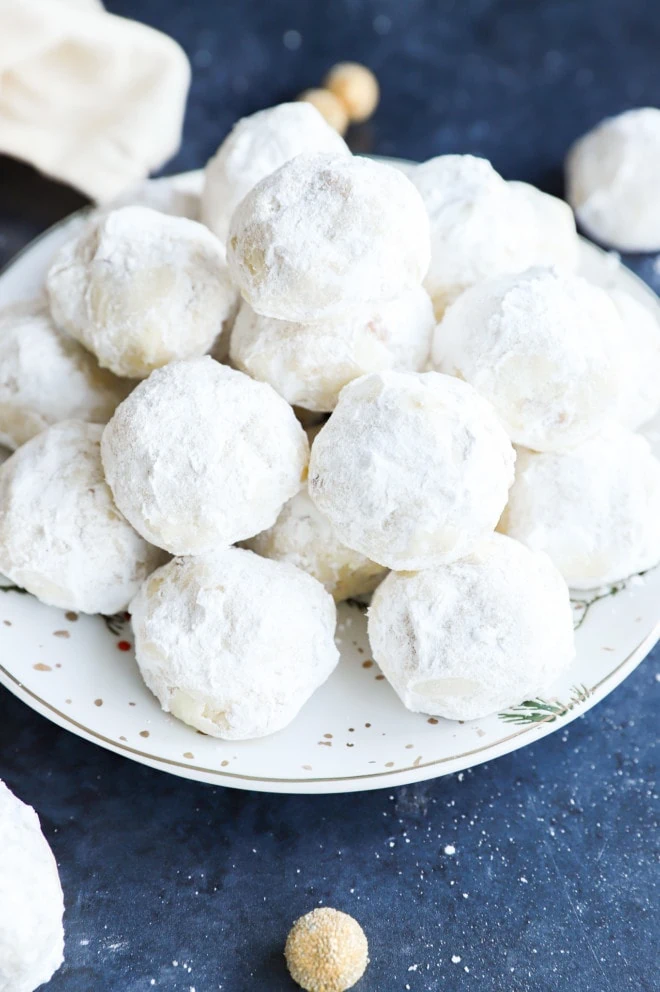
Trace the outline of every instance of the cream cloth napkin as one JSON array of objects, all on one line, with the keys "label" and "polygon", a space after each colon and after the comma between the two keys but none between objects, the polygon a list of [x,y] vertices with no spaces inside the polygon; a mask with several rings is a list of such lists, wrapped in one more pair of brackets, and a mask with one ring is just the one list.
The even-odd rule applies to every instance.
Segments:
[{"label": "cream cloth napkin", "polygon": [[98,0],[0,0],[0,152],[28,161],[43,172],[73,186],[100,202],[110,200],[171,158],[179,147],[186,99],[190,80],[190,67],[185,53],[173,39],[145,25],[109,14]]}]

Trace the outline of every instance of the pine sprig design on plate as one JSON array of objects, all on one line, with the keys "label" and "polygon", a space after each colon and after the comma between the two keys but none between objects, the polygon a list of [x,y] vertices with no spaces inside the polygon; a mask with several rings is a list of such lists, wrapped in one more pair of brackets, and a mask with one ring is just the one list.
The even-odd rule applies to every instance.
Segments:
[{"label": "pine sprig design on plate", "polygon": [[102,615],[101,618],[109,632],[114,636],[118,636],[127,624],[130,618],[129,614],[124,611],[122,611],[113,615]]},{"label": "pine sprig design on plate", "polygon": [[505,712],[498,714],[499,718],[508,723],[519,725],[527,725],[541,723],[549,723],[565,716],[579,704],[584,702],[591,694],[590,690],[584,685],[571,687],[571,697],[567,703],[563,703],[557,700],[548,701],[538,698],[531,700],[527,700]]},{"label": "pine sprig design on plate", "polygon": [[6,593],[9,592],[14,592],[25,595],[28,595],[27,590],[21,587],[14,584],[3,584],[4,580],[4,577],[0,577],[1,581],[0,582],[0,592]]},{"label": "pine sprig design on plate", "polygon": [[571,598],[571,604],[573,612],[573,622],[574,630],[577,631],[582,626],[586,619],[592,606],[596,603],[605,599],[615,596],[626,588],[626,579],[603,590],[594,592],[593,594],[578,598]]}]

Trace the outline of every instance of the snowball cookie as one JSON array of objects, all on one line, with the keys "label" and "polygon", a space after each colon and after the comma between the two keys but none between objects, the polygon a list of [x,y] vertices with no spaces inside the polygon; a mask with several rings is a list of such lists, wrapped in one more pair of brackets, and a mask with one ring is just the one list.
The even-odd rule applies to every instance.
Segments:
[{"label": "snowball cookie", "polygon": [[95,358],[71,338],[56,328],[43,302],[37,301],[12,305],[0,310],[0,443],[15,449],[51,424],[67,419],[77,419],[105,424],[117,405],[128,393],[133,384],[99,368]]},{"label": "snowball cookie", "polygon": [[[199,222],[201,211],[201,195],[204,178],[202,169],[176,175],[145,180],[123,193],[108,205],[110,210],[129,205],[137,205],[151,208],[170,215],[185,217]],[[106,214],[109,209],[103,209]]]},{"label": "snowball cookie", "polygon": [[338,540],[381,565],[399,570],[424,568],[451,561],[466,554],[495,527],[506,502],[508,489],[513,479],[514,451],[490,406],[468,384],[437,373],[382,372],[361,377],[344,388],[335,411],[314,441],[309,470],[309,491],[318,509],[330,519]]},{"label": "snowball cookie", "polygon": [[623,322],[625,341],[626,376],[617,419],[631,429],[635,429],[653,418],[660,408],[660,308],[652,302],[655,312],[625,291],[612,288],[609,292]]},{"label": "snowball cookie", "polygon": [[580,260],[580,243],[577,233],[573,211],[567,203],[559,198],[544,192],[532,185],[518,181],[511,181],[507,184],[516,194],[527,202],[534,212],[537,242],[533,257],[529,260],[534,264],[548,266],[554,265],[563,270],[574,271],[578,269]]},{"label": "snowball cookie", "polygon": [[536,450],[557,450],[579,443],[599,430],[607,416],[615,414],[622,386],[623,330],[620,316],[607,293],[580,277],[541,267],[486,282],[467,291],[450,307],[436,329],[432,352],[433,364],[443,372],[463,378],[492,403],[511,440]]},{"label": "snowball cookie", "polygon": [[430,352],[431,337],[436,323],[431,302],[424,289],[419,287],[408,291],[393,301],[361,308],[341,316],[311,324],[289,322],[257,315],[247,303],[243,303],[234,327],[230,351],[232,363],[255,378],[269,382],[289,403],[314,411],[332,411],[336,405],[339,392],[350,381],[368,372],[393,368],[418,371],[424,367]]},{"label": "snowball cookie", "polygon": [[518,542],[494,533],[478,545],[470,555],[454,563],[411,573],[390,574],[375,592],[369,612],[368,632],[374,658],[408,709],[456,720],[476,720],[545,691],[572,660],[575,653],[571,606],[565,582],[545,554],[530,551]]},{"label": "snowball cookie", "polygon": [[117,505],[139,533],[148,540],[174,554],[196,554],[249,538],[272,525],[285,502],[301,488],[307,465],[309,448],[307,438],[290,407],[272,388],[207,357],[173,363],[151,374],[119,407],[104,431],[102,446],[103,466]]},{"label": "snowball cookie", "polygon": [[201,209],[202,220],[221,240],[226,241],[233,212],[243,198],[257,183],[299,154],[316,152],[349,156],[349,151],[344,141],[311,104],[295,102],[282,104],[256,113],[238,121],[206,166]]},{"label": "snowball cookie", "polygon": [[40,826],[39,819],[33,808],[23,803],[0,780],[0,992],[32,992],[50,979],[63,962],[64,933],[62,920],[64,908],[62,891],[55,859]]},{"label": "snowball cookie", "polygon": [[386,574],[386,569],[347,547],[338,540],[331,521],[318,510],[305,488],[286,503],[273,526],[245,543],[245,546],[263,557],[289,562],[311,575],[321,583],[337,602],[371,593]]},{"label": "snowball cookie", "polygon": [[336,615],[333,600],[315,579],[291,565],[262,558],[244,549],[230,548],[169,562],[146,581],[131,606],[137,661],[146,684],[157,697],[163,709],[208,735],[237,740],[264,736],[287,727],[314,691],[327,679],[339,660],[334,638]]},{"label": "snowball cookie", "polygon": [[546,552],[572,588],[589,589],[620,580],[656,565],[660,559],[660,461],[653,455],[646,439],[612,422],[601,434],[566,452],[538,454],[522,449],[518,453],[515,481],[499,529],[534,549]]},{"label": "snowball cookie", "polygon": [[145,207],[127,206],[92,220],[77,236],[61,248],[48,274],[47,285],[54,322],[96,355],[101,366],[125,377],[145,378],[151,371],[174,360],[203,354],[211,347],[234,303],[236,293],[230,282],[222,244],[202,225],[185,218],[170,216]]},{"label": "snowball cookie", "polygon": [[468,155],[444,155],[432,159],[416,167],[409,177],[420,192],[430,218],[431,232],[431,262],[425,282],[439,317],[448,304],[467,288],[483,280],[506,273],[519,271],[534,263],[537,238],[536,215],[528,200],[516,193],[487,160]]},{"label": "snowball cookie", "polygon": [[232,218],[227,253],[230,271],[244,298],[260,314],[289,321],[308,322],[339,316],[358,307],[395,299],[407,290],[418,287],[426,273],[430,258],[429,223],[423,202],[411,182],[398,169],[366,159],[336,155],[310,154],[298,156],[258,183],[239,205]]},{"label": "snowball cookie", "polygon": [[133,529],[117,509],[103,475],[100,453],[101,426],[75,421],[65,421],[48,428],[21,447],[0,469],[0,572],[45,603],[65,609],[89,613],[113,614],[125,608],[143,580],[163,559],[162,553],[145,542]]},{"label": "snowball cookie", "polygon": [[603,121],[574,144],[570,150],[566,162],[567,197],[585,231],[601,242],[624,251],[660,251],[660,186],[657,181],[660,170],[660,109],[647,107],[628,111]]}]

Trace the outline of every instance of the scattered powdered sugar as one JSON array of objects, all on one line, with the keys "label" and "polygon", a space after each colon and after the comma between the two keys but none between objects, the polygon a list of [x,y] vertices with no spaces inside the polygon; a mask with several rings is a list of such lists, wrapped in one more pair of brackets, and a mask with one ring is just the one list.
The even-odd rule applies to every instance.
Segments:
[{"label": "scattered powdered sugar", "polygon": [[428,269],[430,250],[428,218],[418,191],[400,171],[382,163],[350,156],[309,154],[296,157],[260,182],[241,202],[232,217],[227,253],[230,270],[244,297],[257,313],[287,321],[310,322],[338,316],[358,307],[395,299],[407,290],[418,287]]},{"label": "scattered powdered sugar", "polygon": [[418,287],[390,302],[359,309],[343,316],[310,324],[284,321],[257,315],[247,303],[243,303],[233,329],[230,354],[234,365],[256,378],[269,383],[290,403],[312,411],[331,411],[336,405],[339,393],[347,383],[368,372],[389,369],[420,371],[426,364],[435,323],[431,301],[424,289]]},{"label": "scattered powdered sugar", "polygon": [[187,219],[163,214],[145,207],[127,206],[92,219],[77,236],[60,249],[46,279],[54,321],[96,355],[102,367],[131,378],[145,378],[152,370],[174,360],[203,354],[210,348],[235,304],[236,292],[229,277],[223,245],[203,225]]},{"label": "scattered powdered sugar", "polygon": [[500,526],[503,531],[522,541],[532,549],[546,551],[571,587],[584,589],[609,584],[656,565],[660,559],[660,463],[643,437],[611,423],[601,434],[568,451],[540,454],[524,450],[518,452],[515,481]]},{"label": "scattered powdered sugar", "polygon": [[106,424],[117,405],[128,393],[133,384],[99,368],[95,358],[71,338],[57,329],[49,315],[43,299],[9,306],[0,311],[0,443],[13,448],[18,447],[49,425],[65,419],[77,419]]},{"label": "scattered powdered sugar", "polygon": [[271,387],[206,357],[171,364],[151,374],[118,408],[103,434],[102,453],[106,476],[119,508],[144,537],[174,554],[194,554],[249,538],[272,525],[285,502],[300,489],[308,458],[308,441],[291,408]]},{"label": "scattered powdered sugar", "polygon": [[574,445],[599,431],[608,416],[615,415],[625,380],[622,373],[624,340],[622,321],[608,293],[580,277],[558,273],[557,269],[533,268],[519,274],[488,281],[469,289],[449,308],[436,330],[433,346],[433,363],[442,371],[463,378],[492,403],[512,440],[535,450],[555,450]]},{"label": "scattered powdered sugar", "polygon": [[455,720],[478,719],[540,693],[571,663],[575,653],[572,619],[567,586],[546,555],[531,552],[519,543],[496,533],[482,542],[472,554],[452,564],[411,573],[391,573],[375,592],[369,612],[369,636],[374,658],[403,702],[411,710]]},{"label": "scattered powdered sugar", "polygon": [[318,580],[337,602],[372,592],[385,575],[386,569],[347,547],[338,540],[330,520],[317,509],[305,488],[286,503],[273,527],[246,542],[245,546],[260,555],[297,566]]},{"label": "scattered powdered sugar", "polygon": [[51,850],[41,830],[39,820],[34,810],[23,803],[0,780],[0,877],[2,881],[2,897],[0,901],[0,988],[8,990],[32,990],[48,982],[63,960],[64,935],[62,921],[64,904],[56,863]]},{"label": "scattered powdered sugar", "polygon": [[439,318],[449,303],[467,288],[482,280],[521,270],[535,263],[538,237],[536,214],[526,197],[519,195],[493,168],[487,160],[469,155],[443,155],[432,159],[410,170],[407,174],[420,193],[429,215],[431,228],[431,263],[425,281]]},{"label": "scattered powdered sugar", "polygon": [[299,154],[313,152],[349,155],[349,150],[341,137],[311,104],[303,102],[283,104],[260,111],[237,122],[206,167],[203,187],[201,211],[202,220],[222,241],[226,241],[233,212],[245,195],[261,180]]},{"label": "scattered powdered sugar", "polygon": [[513,475],[514,451],[488,403],[467,384],[435,372],[425,373],[384,372],[370,374],[352,382],[342,392],[336,409],[313,443],[309,476],[310,494],[320,511],[330,519],[341,542],[388,568],[413,569],[451,561],[469,552],[478,541],[494,529],[505,504]]},{"label": "scattered powdered sugar", "polygon": [[162,708],[207,734],[228,739],[243,739],[266,735],[286,727],[315,689],[325,681],[337,664],[338,654],[334,641],[336,615],[333,600],[315,579],[289,564],[262,558],[246,550],[232,548],[185,559],[177,558],[151,575],[131,605],[137,661],[146,684],[160,701]]},{"label": "scattered powdered sugar", "polygon": [[597,240],[625,251],[655,251],[660,249],[660,192],[657,181],[657,164],[660,157],[660,109],[648,107],[631,110],[605,120],[575,143],[570,150],[566,162],[567,197],[583,227]]},{"label": "scattered powdered sugar", "polygon": [[143,580],[163,559],[162,553],[141,538],[117,509],[103,474],[100,454],[101,426],[75,421],[65,421],[48,428],[21,447],[0,469],[0,571],[44,602],[64,609],[92,613],[113,614],[125,608]]}]

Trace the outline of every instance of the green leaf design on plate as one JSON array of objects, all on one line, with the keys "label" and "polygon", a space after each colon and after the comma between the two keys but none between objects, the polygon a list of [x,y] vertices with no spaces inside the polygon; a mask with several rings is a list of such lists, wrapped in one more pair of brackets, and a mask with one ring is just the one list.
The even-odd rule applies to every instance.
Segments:
[{"label": "green leaf design on plate", "polygon": [[575,706],[585,701],[591,694],[589,689],[584,685],[571,687],[571,696],[568,702],[564,703],[557,700],[548,701],[538,698],[531,700],[527,700],[505,712],[498,714],[499,718],[506,722],[518,725],[553,722],[569,713]]},{"label": "green leaf design on plate", "polygon": [[573,624],[576,631],[583,625],[592,606],[598,602],[616,595],[626,587],[627,579],[615,584],[604,590],[595,592],[591,595],[578,598],[571,597],[571,604],[573,611]]},{"label": "green leaf design on plate", "polygon": [[127,613],[123,611],[112,615],[101,615],[102,620],[110,633],[114,636],[119,635],[127,624],[129,619],[129,617]]}]

